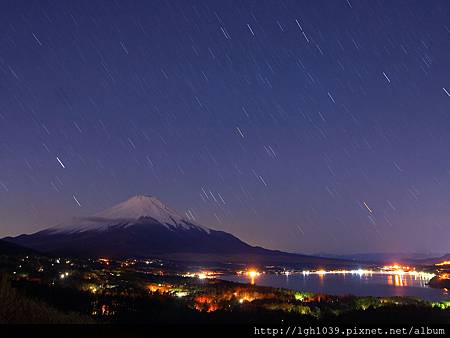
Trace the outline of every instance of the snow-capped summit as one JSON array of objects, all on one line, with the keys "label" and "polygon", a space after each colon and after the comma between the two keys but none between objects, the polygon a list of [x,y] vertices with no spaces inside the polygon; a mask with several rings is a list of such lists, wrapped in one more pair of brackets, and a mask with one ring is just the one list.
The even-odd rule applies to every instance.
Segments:
[{"label": "snow-capped summit", "polygon": [[185,219],[174,210],[170,208],[154,196],[137,195],[108,209],[95,214],[94,217],[109,219],[136,220],[140,218],[152,218],[163,224],[168,223],[182,223]]},{"label": "snow-capped summit", "polygon": [[209,232],[208,228],[193,223],[181,215],[175,210],[169,207],[154,196],[137,195],[108,209],[95,214],[93,216],[73,219],[71,221],[62,223],[48,230],[55,232],[81,232],[94,230],[98,231],[107,229],[113,226],[120,226],[125,228],[137,223],[159,224],[171,230],[180,229],[188,230],[193,229]]}]

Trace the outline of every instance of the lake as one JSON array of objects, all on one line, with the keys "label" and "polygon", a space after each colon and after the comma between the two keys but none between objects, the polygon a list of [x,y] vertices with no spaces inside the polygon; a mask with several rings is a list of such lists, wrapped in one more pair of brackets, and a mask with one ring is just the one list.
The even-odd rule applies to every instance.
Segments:
[{"label": "lake", "polygon": [[[254,279],[256,285],[284,288],[297,290],[306,292],[319,293],[333,295],[345,295],[352,294],[358,296],[376,296],[380,297],[399,296],[415,297],[432,301],[450,300],[450,295],[444,290],[430,288],[427,284],[428,279],[422,276],[418,276],[405,274],[386,273],[336,274],[331,273],[323,274],[307,274],[298,273],[289,275],[277,274],[262,274]],[[245,283],[251,283],[250,277],[244,275],[226,275],[219,278],[230,281]]]}]

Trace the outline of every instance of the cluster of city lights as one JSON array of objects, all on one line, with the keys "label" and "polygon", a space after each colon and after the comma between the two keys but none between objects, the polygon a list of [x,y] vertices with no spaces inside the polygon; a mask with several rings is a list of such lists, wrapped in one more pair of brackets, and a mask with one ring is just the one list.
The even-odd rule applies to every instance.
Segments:
[{"label": "cluster of city lights", "polygon": [[[311,275],[318,275],[320,278],[326,275],[341,274],[350,274],[362,276],[367,275],[379,274],[388,275],[411,276],[415,278],[425,279],[428,280],[436,275],[432,273],[416,271],[415,269],[408,266],[403,266],[396,264],[391,264],[393,265],[388,265],[376,270],[370,269],[359,269],[347,270],[343,269],[337,270],[326,270],[322,269],[316,270],[305,270],[297,272],[293,271],[284,271],[280,273],[288,276],[294,274],[302,274],[306,276]],[[254,284],[256,278],[260,276],[262,273],[254,269],[250,269],[245,271],[237,271],[237,275],[244,275],[250,278],[252,284]],[[447,277],[450,278],[450,275]]]},{"label": "cluster of city lights", "polygon": [[317,275],[322,276],[328,274],[355,274],[362,275],[367,274],[371,274],[375,271],[369,270],[360,269],[354,270],[332,270],[328,271],[321,269],[319,270],[303,270],[302,273],[304,275]]},{"label": "cluster of city lights", "polygon": [[189,272],[184,274],[181,276],[186,277],[195,278],[195,277],[202,280],[210,278],[215,278],[218,274],[217,272],[209,271],[203,271],[194,273]]},{"label": "cluster of city lights", "polygon": [[261,273],[256,270],[248,270],[246,274],[251,278],[255,278],[259,276]]},{"label": "cluster of city lights", "polygon": [[257,276],[262,275],[260,274],[262,273],[257,270],[252,268],[251,269],[245,270],[241,270],[236,272],[236,274],[241,275],[245,275],[252,278],[259,277]]},{"label": "cluster of city lights", "polygon": [[312,271],[306,270],[302,271],[302,275],[318,274],[316,275],[337,274],[353,274],[360,275],[385,274],[408,275],[426,278],[431,278],[436,275],[432,274],[434,273],[421,272],[414,270],[409,269],[398,268],[392,269],[384,267],[380,270],[361,269],[351,270],[333,270],[329,271],[321,270],[316,270]]},{"label": "cluster of city lights", "polygon": [[250,278],[251,284],[253,284],[255,283],[255,279],[261,275],[261,274],[262,273],[257,270],[252,268],[244,271],[243,270],[235,272],[239,275],[244,275]]},{"label": "cluster of city lights", "polygon": [[101,263],[106,264],[104,265],[108,265],[110,264],[110,260],[106,258],[100,258],[97,260]]},{"label": "cluster of city lights", "polygon": [[445,266],[450,265],[450,261],[444,261],[440,263],[436,263],[435,266]]},{"label": "cluster of city lights", "polygon": [[392,272],[393,270],[394,272],[399,271],[408,272],[412,270],[415,270],[415,268],[411,268],[410,266],[402,266],[398,264],[393,264],[391,265],[383,266],[382,269],[383,270]]}]

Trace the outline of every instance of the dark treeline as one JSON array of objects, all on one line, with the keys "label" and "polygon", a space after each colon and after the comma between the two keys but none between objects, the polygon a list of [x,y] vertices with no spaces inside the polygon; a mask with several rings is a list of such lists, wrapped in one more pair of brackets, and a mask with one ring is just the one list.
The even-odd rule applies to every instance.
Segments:
[{"label": "dark treeline", "polygon": [[0,272],[0,324],[19,324],[23,323],[36,324],[83,324],[92,323],[93,321],[90,317],[73,311],[64,312],[57,309],[38,299],[28,297],[22,292],[12,287],[10,280],[6,274]]},{"label": "dark treeline", "polygon": [[[274,307],[271,311],[261,306],[261,302],[255,301],[244,305],[235,305],[209,313],[195,310],[185,302],[171,296],[157,293],[151,294],[142,294],[138,293],[129,295],[95,294],[68,287],[51,286],[25,281],[15,281],[11,283],[4,273],[0,279],[0,323],[112,323],[123,324],[127,323],[148,324],[190,324],[195,325],[206,324],[256,324],[260,323],[277,325],[281,323],[295,322],[297,324],[342,323],[353,324],[389,323],[393,324],[406,323],[450,323],[449,311],[412,304],[400,305],[391,304],[383,307],[377,307],[366,300],[355,297],[346,299],[345,303],[349,307],[343,312],[337,312],[338,304],[322,304],[320,317],[310,314],[301,314],[293,308]],[[364,300],[368,305],[362,311],[360,304]]]}]

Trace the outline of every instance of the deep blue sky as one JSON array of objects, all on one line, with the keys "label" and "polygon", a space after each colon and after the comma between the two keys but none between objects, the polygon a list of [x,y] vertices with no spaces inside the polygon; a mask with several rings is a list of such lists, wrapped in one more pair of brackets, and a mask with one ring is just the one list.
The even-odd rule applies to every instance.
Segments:
[{"label": "deep blue sky", "polygon": [[0,3],[0,236],[36,231],[74,216],[91,214],[136,194],[153,194],[181,212],[191,212],[200,224],[231,232],[253,244],[298,252],[431,251],[450,251],[450,5],[448,1],[132,1],[2,1]]}]

